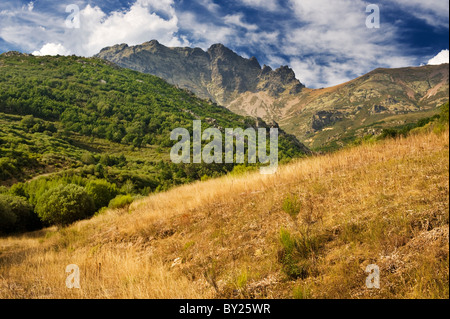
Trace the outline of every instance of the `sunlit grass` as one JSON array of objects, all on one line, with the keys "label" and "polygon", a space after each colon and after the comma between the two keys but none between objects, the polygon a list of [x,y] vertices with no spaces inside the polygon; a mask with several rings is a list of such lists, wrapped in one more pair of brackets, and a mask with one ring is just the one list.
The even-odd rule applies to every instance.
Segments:
[{"label": "sunlit grass", "polygon": [[[182,186],[165,193],[159,193],[133,203],[129,209],[109,210],[90,220],[80,222],[61,230],[53,228],[31,234],[0,239],[0,298],[330,298],[448,298],[448,266],[449,130],[442,133],[419,134],[395,140],[388,140],[372,145],[364,145],[320,157],[304,159],[281,167],[276,175],[264,176],[256,172],[238,176],[230,176]],[[81,275],[81,289],[70,290],[65,287],[65,267],[70,264],[78,264]],[[365,287],[366,267],[376,263],[381,269],[381,290],[369,290]],[[283,250],[293,244],[290,267],[308,267],[301,276],[290,277],[284,270]],[[283,229],[285,241],[279,239]]]}]

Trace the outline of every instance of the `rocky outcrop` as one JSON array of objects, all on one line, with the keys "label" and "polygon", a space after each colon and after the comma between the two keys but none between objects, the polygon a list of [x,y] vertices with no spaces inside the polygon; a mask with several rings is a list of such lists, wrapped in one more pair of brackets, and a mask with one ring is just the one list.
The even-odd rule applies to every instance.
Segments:
[{"label": "rocky outcrop", "polygon": [[261,67],[255,56],[247,60],[221,44],[212,45],[206,52],[199,48],[171,48],[161,45],[158,41],[154,40],[137,46],[129,47],[126,43],[103,49],[97,56],[117,64],[121,66],[145,73],[156,75],[177,86],[191,91],[201,98],[210,99],[214,102],[226,106],[245,92],[265,92],[276,99],[283,93],[290,94],[297,94],[305,87],[296,79],[294,71],[285,65],[274,71],[268,66]]}]

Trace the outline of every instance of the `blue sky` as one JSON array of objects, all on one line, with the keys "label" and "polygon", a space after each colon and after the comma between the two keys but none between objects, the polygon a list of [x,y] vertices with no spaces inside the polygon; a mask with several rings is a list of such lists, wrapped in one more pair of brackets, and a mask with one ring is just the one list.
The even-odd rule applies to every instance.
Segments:
[{"label": "blue sky", "polygon": [[[154,39],[168,46],[181,46],[200,47],[205,50],[215,43],[222,43],[245,57],[256,56],[262,65],[266,64],[276,68],[282,65],[288,65],[293,68],[298,78],[309,87],[317,88],[340,84],[379,67],[393,67],[416,66],[431,63],[448,62],[449,9],[447,0],[386,0],[378,1],[344,0],[232,0],[225,1],[209,0],[100,0],[20,1],[2,0],[0,4],[0,52],[12,50],[42,55],[71,54],[91,56],[97,53],[104,47],[120,43],[135,45]],[[380,28],[367,29],[366,20],[369,15],[366,11],[368,4],[376,4],[380,10]],[[66,7],[74,3],[79,9],[79,28],[68,28]]]}]

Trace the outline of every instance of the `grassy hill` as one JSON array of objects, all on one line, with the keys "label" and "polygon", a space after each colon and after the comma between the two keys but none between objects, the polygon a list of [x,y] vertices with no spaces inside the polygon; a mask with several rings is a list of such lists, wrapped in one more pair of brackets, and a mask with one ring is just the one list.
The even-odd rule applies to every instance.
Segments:
[{"label": "grassy hill", "polygon": [[[191,133],[193,120],[202,120],[203,128],[216,127],[223,131],[227,128],[269,127],[265,122],[237,115],[224,108],[198,98],[191,93],[177,88],[156,77],[117,67],[110,63],[96,58],[64,57],[38,57],[12,52],[0,55],[0,202],[11,202],[11,197],[1,197],[2,194],[25,198],[34,209],[44,193],[61,185],[75,184],[84,188],[96,180],[112,190],[110,195],[135,197],[166,190],[172,187],[202,179],[221,176],[233,171],[235,164],[215,165],[177,165],[170,162],[170,149],[176,143],[170,140],[170,132],[176,128],[187,128]],[[283,162],[306,154],[310,151],[294,138],[280,131],[280,158]],[[0,224],[0,233],[14,231],[15,225],[5,226]],[[11,216],[5,207],[0,213]],[[97,194],[90,195],[96,201]]]},{"label": "grassy hill", "polygon": [[[364,143],[359,146],[318,157],[303,159],[281,167],[276,175],[266,176],[250,173],[240,176],[229,176],[184,186],[137,201],[128,208],[107,211],[98,216],[63,229],[50,228],[25,235],[0,239],[0,298],[449,298],[449,129],[434,129],[432,124],[413,132],[406,138],[389,139],[376,143]],[[78,264],[81,274],[81,289],[68,290],[65,286],[65,267],[70,264]],[[368,290],[365,285],[367,274],[364,269],[370,264],[379,265],[381,272],[381,290]]]}]

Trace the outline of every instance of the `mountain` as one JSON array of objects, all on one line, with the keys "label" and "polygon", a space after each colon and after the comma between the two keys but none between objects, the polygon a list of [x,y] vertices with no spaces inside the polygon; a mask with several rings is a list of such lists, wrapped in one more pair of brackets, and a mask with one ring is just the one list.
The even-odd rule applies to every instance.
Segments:
[{"label": "mountain", "polygon": [[335,149],[360,136],[378,133],[384,128],[407,124],[420,118],[429,116],[438,112],[438,107],[449,100],[449,65],[429,66],[394,69],[378,69],[352,81],[334,87],[321,89],[308,89],[296,79],[294,71],[286,66],[273,70],[267,66],[261,67],[256,58],[245,59],[219,43],[214,45],[205,52],[198,48],[169,48],[153,40],[141,45],[130,47],[124,44],[103,49],[97,56],[127,68],[158,76],[175,85],[191,91],[203,99],[209,99],[226,107],[237,114],[262,118],[268,121],[276,121],[287,133],[295,135],[300,141],[315,149]]},{"label": "mountain", "polygon": [[199,48],[171,48],[161,45],[158,41],[154,40],[137,46],[130,47],[125,44],[118,45],[101,50],[97,57],[113,62],[120,66],[132,69],[140,72],[152,74],[162,78],[170,83],[191,91],[203,99],[210,99],[214,102],[226,106],[246,92],[265,92],[276,99],[284,94],[295,94],[300,92],[304,87],[295,77],[294,71],[287,67],[281,67],[275,71],[267,66],[261,67],[256,58],[246,59],[240,56],[221,44],[216,44],[210,47],[206,52]]},{"label": "mountain", "polygon": [[315,90],[311,89],[305,89],[298,96],[278,101],[282,114],[274,117],[286,131],[293,133],[312,148],[328,147],[333,149],[345,145],[346,141],[369,134],[379,134],[383,129],[405,125],[426,117],[432,116],[439,112],[439,107],[449,100],[449,64],[435,66],[428,66],[393,69],[378,69],[349,82],[334,87]]}]

